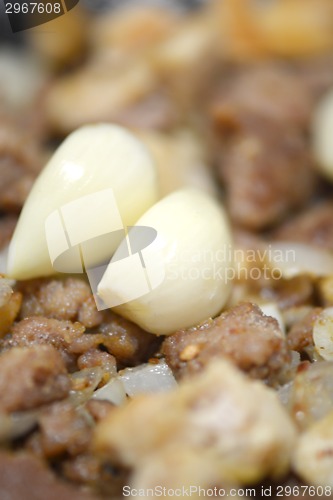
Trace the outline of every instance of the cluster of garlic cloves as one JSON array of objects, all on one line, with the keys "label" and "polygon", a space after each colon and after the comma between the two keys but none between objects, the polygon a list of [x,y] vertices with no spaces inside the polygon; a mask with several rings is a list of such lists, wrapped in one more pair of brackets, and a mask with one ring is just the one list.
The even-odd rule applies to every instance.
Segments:
[{"label": "cluster of garlic cloves", "polygon": [[57,150],[36,181],[23,209],[9,248],[8,275],[16,279],[28,279],[51,275],[57,272],[89,272],[98,269],[96,288],[96,303],[115,310],[150,332],[160,335],[169,334],[178,329],[194,326],[211,316],[218,314],[228,299],[230,287],[227,271],[234,265],[230,260],[231,235],[224,209],[214,197],[195,188],[185,188],[174,192],[158,201],[158,184],[154,162],[143,144],[124,128],[108,124],[84,126],[71,134]]}]

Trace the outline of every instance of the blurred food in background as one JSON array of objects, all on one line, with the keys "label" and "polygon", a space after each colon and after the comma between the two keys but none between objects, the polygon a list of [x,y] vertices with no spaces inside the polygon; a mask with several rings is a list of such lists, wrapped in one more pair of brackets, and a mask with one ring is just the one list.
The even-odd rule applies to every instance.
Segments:
[{"label": "blurred food in background", "polygon": [[[0,481],[11,492],[10,474],[22,477],[23,483],[35,469],[37,480],[48,489],[56,479],[35,457],[43,458],[61,477],[88,489],[88,493],[68,485],[58,498],[119,498],[123,483],[143,487],[157,486],[159,480],[171,486],[183,481],[208,487],[220,483],[226,488],[276,480],[285,485],[317,484],[333,488],[331,449],[321,449],[321,432],[331,440],[332,394],[328,381],[332,376],[333,232],[333,0],[210,0],[197,2],[82,0],[73,10],[51,22],[4,39],[0,51],[0,271],[18,216],[37,176],[60,142],[78,127],[98,121],[126,126],[146,145],[156,163],[161,197],[188,185],[203,189],[226,206],[236,249],[255,252],[257,260],[236,263],[247,273],[234,281],[226,312],[196,327],[176,332],[163,341],[110,311],[97,311],[87,283],[77,278],[45,278],[16,283],[0,277],[0,323],[3,393],[14,369],[36,380],[41,369],[52,389],[50,399],[33,386],[28,400],[23,382],[13,382],[13,397],[0,403],[5,442],[31,453],[27,459],[1,452],[0,459],[9,470]],[[152,364],[173,388],[174,377],[184,385],[170,395],[144,396],[129,408],[114,409],[127,398],[123,383],[139,374],[150,388]],[[287,263],[279,279],[248,278],[252,269],[262,270],[270,258],[267,248],[292,249],[297,242],[299,267]],[[225,425],[222,430],[209,414],[206,394]],[[107,401],[91,397],[96,388],[109,396]],[[276,400],[265,384],[274,388],[285,407]],[[240,428],[235,430],[233,418],[222,420],[230,410]],[[267,431],[267,440],[259,440],[262,427]],[[300,448],[297,433],[303,431]],[[97,424],[97,441],[92,435]],[[18,425],[11,413],[18,413]]]}]

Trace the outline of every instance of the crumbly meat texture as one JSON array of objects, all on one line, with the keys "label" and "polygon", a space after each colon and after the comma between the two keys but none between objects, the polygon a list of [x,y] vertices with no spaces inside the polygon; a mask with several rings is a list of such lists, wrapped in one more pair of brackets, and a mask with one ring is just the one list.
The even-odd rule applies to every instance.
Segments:
[{"label": "crumbly meat texture", "polygon": [[292,350],[297,351],[301,353],[304,352],[304,348],[313,347],[314,343],[313,338],[313,330],[314,324],[320,314],[322,310],[321,308],[312,308],[304,318],[294,324],[290,330],[287,337],[287,341],[288,347]]},{"label": "crumbly meat texture", "polygon": [[0,411],[6,413],[36,408],[44,404],[64,398],[68,395],[71,385],[65,366],[60,355],[53,346],[35,346],[28,348],[14,348],[0,355]]},{"label": "crumbly meat texture", "polygon": [[201,371],[215,358],[227,358],[252,377],[261,379],[274,380],[284,365],[290,361],[290,355],[277,322],[274,318],[266,316],[262,313],[259,307],[250,303],[243,303],[223,313],[215,319],[200,327],[178,332],[166,338],[162,346],[162,350],[167,362],[175,374],[179,378]]},{"label": "crumbly meat texture", "polygon": [[[87,309],[86,301],[92,297],[89,285],[82,279],[68,278],[64,280],[35,280],[24,282],[20,285],[24,294],[24,298],[21,311],[21,317],[34,316],[38,315],[61,320],[76,320],[82,308]],[[85,316],[88,314],[84,311],[80,316]]]},{"label": "crumbly meat texture", "polygon": [[[98,350],[101,346],[111,355],[116,357],[119,367],[135,365],[153,355],[158,349],[161,342],[155,335],[149,334],[133,323],[110,311],[98,311],[92,294],[88,285],[84,280],[77,278],[67,278],[63,279],[38,279],[18,283],[17,288],[23,296],[23,300],[19,315],[19,321],[7,330],[8,335],[4,342],[4,347],[21,346],[44,343],[50,343],[56,346],[62,354],[68,368],[73,371],[77,368],[76,361],[79,356],[92,349]],[[85,363],[82,358],[81,363]]]}]

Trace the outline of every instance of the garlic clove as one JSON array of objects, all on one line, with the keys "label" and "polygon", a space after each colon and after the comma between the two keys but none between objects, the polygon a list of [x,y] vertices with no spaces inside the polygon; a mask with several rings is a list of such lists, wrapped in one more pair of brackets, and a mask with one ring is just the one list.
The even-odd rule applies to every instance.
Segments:
[{"label": "garlic clove", "polygon": [[[156,238],[142,250],[135,253],[131,244],[132,253],[127,258],[119,259],[118,252],[124,254],[120,245],[103,276],[97,288],[99,297],[110,307],[114,307],[117,312],[136,323],[146,330],[158,335],[171,333],[179,329],[194,326],[206,319],[219,313],[228,298],[230,287],[229,273],[233,268],[230,230],[224,210],[216,200],[203,192],[192,188],[186,188],[169,195],[150,208],[138,221],[134,227],[150,227],[156,231]],[[131,230],[126,241],[130,243]],[[132,272],[125,272],[130,268]]]},{"label": "garlic clove", "polygon": [[142,143],[130,133],[121,127],[109,124],[97,124],[83,127],[74,132],[61,144],[37,179],[27,199],[22,211],[9,248],[7,275],[17,279],[27,279],[54,274],[56,271],[69,272],[82,272],[82,257],[86,267],[95,264],[99,260],[109,260],[117,246],[126,226],[131,225],[151,206],[155,203],[158,197],[156,174],[153,162],[148,152]]},{"label": "garlic clove", "polygon": [[312,127],[313,145],[313,152],[319,168],[325,176],[333,180],[333,89],[330,90],[318,104],[314,114]]},{"label": "garlic clove", "polygon": [[333,361],[333,307],[330,307],[323,310],[317,318],[313,327],[313,337],[315,348],[317,352],[321,357],[327,361]]}]

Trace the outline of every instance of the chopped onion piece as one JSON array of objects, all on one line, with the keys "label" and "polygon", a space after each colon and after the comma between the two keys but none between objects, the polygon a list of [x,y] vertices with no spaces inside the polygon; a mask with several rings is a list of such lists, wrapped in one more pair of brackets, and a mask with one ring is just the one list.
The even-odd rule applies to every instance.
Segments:
[{"label": "chopped onion piece", "polygon": [[280,271],[283,277],[288,279],[301,274],[310,274],[316,276],[325,276],[333,274],[333,254],[328,250],[321,249],[317,247],[301,243],[283,242],[270,244],[266,254],[270,264],[275,270]]},{"label": "chopped onion piece", "polygon": [[106,400],[115,404],[116,405],[120,405],[126,401],[126,394],[124,386],[122,382],[118,376],[117,378],[113,378],[105,385],[94,393],[92,397],[93,399],[97,399]]},{"label": "chopped onion piece", "polygon": [[103,377],[103,369],[100,367],[90,367],[92,368],[87,368],[74,373],[71,376],[73,388],[70,392],[70,401],[76,406],[83,404],[92,396],[93,392],[97,387],[101,381]]},{"label": "chopped onion piece", "polygon": [[333,361],[333,307],[323,310],[315,322],[313,329],[313,338],[316,350],[319,355],[323,358],[328,361]]},{"label": "chopped onion piece", "polygon": [[267,303],[265,304],[261,304],[260,307],[265,316],[270,316],[276,319],[279,325],[281,332],[281,337],[285,338],[285,327],[283,319],[280,311],[276,303]]},{"label": "chopped onion piece", "polygon": [[143,364],[134,368],[128,368],[120,372],[120,378],[125,388],[126,393],[131,397],[143,393],[150,393],[167,391],[177,386],[177,384],[172,372],[165,361],[161,361],[157,364]]}]

